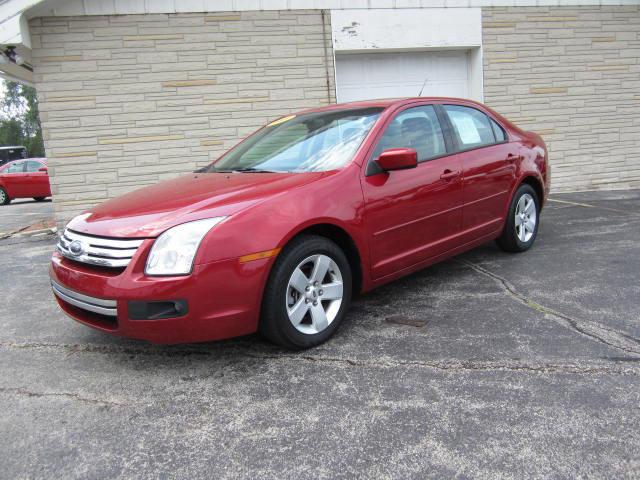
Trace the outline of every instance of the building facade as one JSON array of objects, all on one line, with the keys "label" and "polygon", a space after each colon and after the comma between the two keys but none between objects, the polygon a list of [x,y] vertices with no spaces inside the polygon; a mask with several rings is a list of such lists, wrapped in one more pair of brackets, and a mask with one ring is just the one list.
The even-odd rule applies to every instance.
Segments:
[{"label": "building facade", "polygon": [[341,101],[398,96],[455,96],[481,100],[523,128],[540,132],[549,146],[553,191],[640,188],[640,1],[585,1],[562,7],[559,1],[290,0],[152,1],[87,0],[57,1],[11,0],[0,5],[0,39],[6,60],[0,67],[5,77],[32,83],[37,89],[56,212],[60,223],[89,206],[135,188],[190,171],[209,162],[253,130],[287,112]]}]

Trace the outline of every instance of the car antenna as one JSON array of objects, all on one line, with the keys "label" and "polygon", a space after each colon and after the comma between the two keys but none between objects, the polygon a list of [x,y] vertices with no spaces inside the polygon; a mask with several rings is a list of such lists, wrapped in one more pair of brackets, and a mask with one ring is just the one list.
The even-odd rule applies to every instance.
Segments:
[{"label": "car antenna", "polygon": [[422,96],[423,91],[429,79],[426,77],[422,85],[422,87],[420,91],[418,97]]}]

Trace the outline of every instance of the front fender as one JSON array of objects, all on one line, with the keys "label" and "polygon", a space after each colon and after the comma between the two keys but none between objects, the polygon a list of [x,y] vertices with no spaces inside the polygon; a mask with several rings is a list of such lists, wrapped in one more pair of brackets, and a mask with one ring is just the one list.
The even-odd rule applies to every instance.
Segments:
[{"label": "front fender", "polygon": [[365,253],[362,229],[363,198],[357,175],[359,171],[355,166],[302,187],[291,190],[229,217],[226,221],[213,228],[204,238],[195,263],[206,263],[268,251],[282,247],[296,235],[312,226],[320,224],[330,224],[342,229],[352,237],[358,249]]}]

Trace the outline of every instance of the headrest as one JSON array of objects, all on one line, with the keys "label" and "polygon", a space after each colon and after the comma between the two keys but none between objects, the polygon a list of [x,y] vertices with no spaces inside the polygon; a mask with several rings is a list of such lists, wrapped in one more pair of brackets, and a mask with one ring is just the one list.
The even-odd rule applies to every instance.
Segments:
[{"label": "headrest", "polygon": [[402,128],[403,132],[413,132],[420,133],[424,135],[430,135],[433,133],[433,129],[432,122],[428,118],[424,117],[414,117],[403,120],[402,124]]}]

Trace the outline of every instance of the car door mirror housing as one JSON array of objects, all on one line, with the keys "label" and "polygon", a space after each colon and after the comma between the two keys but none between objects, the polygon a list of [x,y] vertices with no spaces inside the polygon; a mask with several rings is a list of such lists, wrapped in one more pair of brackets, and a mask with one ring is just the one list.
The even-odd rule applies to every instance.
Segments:
[{"label": "car door mirror housing", "polygon": [[42,172],[48,172],[48,168],[46,167],[41,167],[37,169],[39,170],[37,171]]},{"label": "car door mirror housing", "polygon": [[401,170],[415,168],[417,165],[417,153],[415,149],[409,148],[396,148],[383,151],[375,162],[382,170],[387,171]]}]

